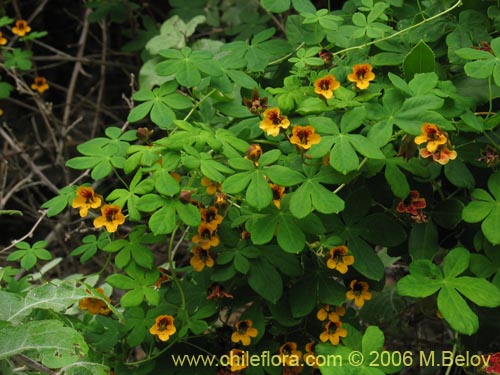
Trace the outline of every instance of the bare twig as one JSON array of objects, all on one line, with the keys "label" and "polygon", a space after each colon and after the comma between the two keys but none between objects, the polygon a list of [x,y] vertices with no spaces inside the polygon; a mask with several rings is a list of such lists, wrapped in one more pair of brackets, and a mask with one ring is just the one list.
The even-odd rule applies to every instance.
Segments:
[{"label": "bare twig", "polygon": [[50,375],[56,375],[58,374],[40,363],[35,361],[32,359],[22,354],[18,354],[14,356],[14,359],[22,363],[26,366],[32,369],[45,374]]},{"label": "bare twig", "polygon": [[[67,126],[69,119],[71,111],[71,106],[73,99],[77,81],[79,73],[83,71],[81,62],[77,61],[74,66],[74,67],[68,87],[68,92],[66,98],[64,111],[63,116],[63,124]],[[91,13],[91,9],[88,8],[85,12],[84,17],[82,30],[79,41],[79,48],[77,53],[77,57],[80,58],[83,56],[85,49],[89,28],[89,24],[87,19],[89,14]]]},{"label": "bare twig", "polygon": [[45,175],[37,165],[33,162],[31,157],[24,152],[19,146],[10,136],[4,129],[3,127],[0,127],[0,137],[1,135],[13,149],[19,152],[24,161],[28,164],[33,172],[38,176],[39,176],[43,183],[52,191],[57,194],[59,190]]},{"label": "bare twig", "polygon": [[14,247],[17,243],[21,242],[28,238],[32,237],[37,228],[46,216],[48,211],[49,210],[44,210],[41,215],[30,230],[29,232],[19,239],[12,241],[11,245],[8,246],[1,250],[0,249],[0,253],[3,253]]},{"label": "bare twig", "polygon": [[[99,89],[96,101],[96,109],[93,123],[91,133],[91,138],[94,138],[98,128],[100,118],[102,103],[104,95],[104,91],[106,86],[106,74],[107,68],[104,63],[100,68],[100,74]],[[102,39],[101,60],[106,61],[107,57],[108,39],[108,33],[107,24],[105,20],[100,22],[102,33]]]}]

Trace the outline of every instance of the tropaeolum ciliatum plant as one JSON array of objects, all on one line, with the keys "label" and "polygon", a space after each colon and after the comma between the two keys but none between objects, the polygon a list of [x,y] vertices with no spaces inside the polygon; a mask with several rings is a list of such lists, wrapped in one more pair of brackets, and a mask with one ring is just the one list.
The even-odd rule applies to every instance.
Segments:
[{"label": "tropaeolum ciliatum plant", "polygon": [[[444,338],[442,350],[494,351],[488,344],[474,347],[462,336],[481,335],[493,325],[483,318],[500,305],[499,270],[500,175],[498,171],[499,116],[494,108],[500,92],[500,41],[494,31],[500,21],[497,1],[464,4],[460,1],[423,2],[347,0],[341,10],[316,9],[310,0],[265,0],[249,5],[237,0],[235,7],[259,13],[260,18],[241,16],[231,24],[231,36],[205,38],[215,19],[201,0],[192,6],[200,12],[189,13],[175,1],[178,10],[145,45],[144,62],[126,127],[108,127],[104,135],[77,146],[80,154],[67,162],[69,168],[91,171],[87,183],[66,188],[44,205],[53,217],[69,206],[87,229],[80,234],[82,245],[73,252],[83,263],[96,256],[107,260],[98,277],[79,276],[80,285],[65,293],[66,308],[78,299],[81,312],[73,311],[70,319],[84,324],[86,343],[80,343],[80,357],[109,367],[117,374],[155,374],[177,354],[230,355],[234,358],[267,351],[282,358],[280,366],[251,366],[234,361],[197,367],[198,374],[241,374],[352,373],[381,374],[398,372],[407,362],[371,366],[367,358],[358,369],[346,365],[336,370],[317,359],[319,354],[379,353],[394,335],[408,335],[405,342],[415,343],[415,331],[406,326],[404,315],[424,311],[424,317],[456,333]],[[32,247],[20,244],[10,260],[41,257]],[[169,374],[193,371],[188,367],[170,365]],[[140,347],[144,354],[137,360],[129,356],[133,347]],[[19,324],[19,315],[13,320],[1,309],[2,319]],[[70,366],[74,358],[69,356],[63,365]],[[411,346],[397,350],[421,350]]]}]

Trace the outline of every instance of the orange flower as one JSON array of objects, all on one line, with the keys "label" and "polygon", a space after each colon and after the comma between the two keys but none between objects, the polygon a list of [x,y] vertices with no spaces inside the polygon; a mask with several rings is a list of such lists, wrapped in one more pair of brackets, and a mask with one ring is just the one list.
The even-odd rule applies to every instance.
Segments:
[{"label": "orange flower", "polygon": [[312,366],[314,368],[318,368],[318,363],[317,358],[315,354],[315,345],[317,345],[313,342],[310,342],[305,345],[305,350],[306,352],[303,356],[304,363],[308,366]]},{"label": "orange flower", "polygon": [[335,322],[340,321],[340,317],[345,315],[346,311],[344,307],[340,306],[335,307],[327,304],[328,305],[325,305],[319,309],[316,316],[318,320],[323,321],[327,319],[328,317],[329,321],[331,321]]},{"label": "orange flower", "polygon": [[349,300],[354,300],[354,304],[358,307],[362,307],[366,300],[371,300],[372,296],[371,292],[368,291],[369,287],[368,283],[362,281],[352,280],[350,284],[350,290],[346,294],[346,298]]},{"label": "orange flower", "polygon": [[254,162],[255,166],[259,166],[258,161],[261,156],[263,152],[262,147],[258,144],[251,144],[248,149],[246,153],[245,159],[246,159],[250,160]]},{"label": "orange flower", "polygon": [[95,228],[99,228],[105,226],[106,230],[112,233],[117,231],[118,226],[125,222],[125,217],[121,211],[121,207],[114,205],[109,205],[107,204],[101,207],[101,216],[95,218],[93,223]]},{"label": "orange flower", "polygon": [[204,249],[198,246],[194,246],[192,250],[190,261],[190,263],[194,270],[198,272],[202,271],[205,267],[205,266],[210,268],[214,266],[215,262],[211,252],[209,249]]},{"label": "orange flower", "polygon": [[354,257],[351,255],[347,255],[348,249],[346,246],[342,245],[330,249],[327,258],[327,266],[329,269],[336,270],[342,274],[345,274],[348,270],[348,266],[354,264]]},{"label": "orange flower", "polygon": [[332,74],[327,75],[319,78],[315,80],[314,85],[314,92],[319,95],[321,95],[327,100],[333,97],[333,92],[339,88],[340,84]]},{"label": "orange flower", "polygon": [[252,320],[244,320],[236,323],[235,326],[235,332],[232,333],[231,340],[232,342],[237,343],[241,340],[242,345],[246,346],[250,345],[251,339],[257,337],[258,333],[258,330],[252,327]]},{"label": "orange flower", "polygon": [[[108,306],[108,305],[103,299],[92,297],[88,297],[79,301],[79,308],[82,310],[88,310],[89,313],[93,315],[108,315],[111,311]],[[106,296],[102,288],[97,288],[95,289],[106,301],[110,302],[110,298]],[[86,292],[90,294],[89,290]]]},{"label": "orange flower", "polygon": [[217,235],[215,234],[216,230],[212,225],[205,223],[201,223],[198,227],[198,233],[192,238],[192,242],[199,245],[202,249],[207,250],[211,248],[219,245],[220,241]]},{"label": "orange flower", "polygon": [[225,193],[217,192],[214,197],[214,204],[220,208],[222,208],[227,205],[228,201],[228,198],[226,194]]},{"label": "orange flower", "polygon": [[278,135],[281,129],[286,129],[290,126],[290,122],[286,116],[282,115],[279,108],[273,107],[275,108],[270,108],[264,111],[263,115],[264,119],[260,123],[259,127],[269,135],[274,137]]},{"label": "orange flower", "polygon": [[279,347],[279,354],[281,358],[281,364],[288,366],[296,366],[302,357],[302,352],[297,349],[297,344],[294,342],[287,342]]},{"label": "orange flower", "polygon": [[229,356],[228,364],[230,367],[231,372],[236,372],[244,369],[247,367],[248,357],[248,352],[240,349],[231,349],[228,356]]},{"label": "orange flower", "polygon": [[24,36],[31,31],[31,28],[25,20],[17,20],[15,25],[16,26],[12,28],[12,33],[19,36]]},{"label": "orange flower", "polygon": [[436,151],[440,145],[445,145],[448,141],[447,134],[439,129],[435,124],[429,123],[424,123],[421,128],[422,134],[414,138],[414,142],[418,145],[425,143],[427,143],[425,147],[428,152],[432,153]]},{"label": "orange flower", "polygon": [[292,135],[290,138],[290,143],[294,144],[301,149],[305,150],[309,149],[313,145],[319,143],[321,138],[319,134],[315,134],[315,129],[311,126],[294,126],[292,131]]},{"label": "orange flower", "polygon": [[331,345],[338,345],[340,341],[340,337],[344,338],[347,337],[347,332],[342,326],[342,324],[339,320],[338,322],[328,321],[325,325],[325,331],[322,332],[319,337],[322,342],[330,341]]},{"label": "orange flower", "polygon": [[210,195],[212,195],[216,193],[218,191],[220,191],[220,184],[221,183],[215,182],[206,177],[203,177],[201,180],[201,184],[206,187],[206,193]]},{"label": "orange flower", "polygon": [[355,82],[357,89],[364,89],[368,88],[371,81],[375,79],[375,75],[372,71],[372,68],[370,64],[356,64],[353,68],[353,72],[346,77],[351,82]]},{"label": "orange flower", "polygon": [[50,88],[47,82],[46,78],[42,77],[36,77],[34,78],[34,82],[31,86],[31,88],[41,94]]},{"label": "orange flower", "polygon": [[222,216],[218,214],[218,209],[214,206],[210,206],[210,207],[202,209],[201,210],[201,216],[202,222],[203,222],[212,226],[213,227],[217,227],[223,221],[223,217]]},{"label": "orange flower", "polygon": [[280,208],[281,199],[285,196],[284,191],[285,191],[285,187],[272,183],[268,183],[271,188],[273,194],[273,198],[272,203],[276,206],[279,210]]},{"label": "orange flower", "polygon": [[169,315],[161,315],[156,318],[155,324],[149,329],[150,333],[157,336],[158,339],[162,341],[167,341],[170,337],[176,333],[176,328],[174,324],[174,320],[173,316]]},{"label": "orange flower", "polygon": [[1,33],[0,31],[0,45],[6,45],[8,41],[7,40],[3,35],[2,31]]},{"label": "orange flower", "polygon": [[76,192],[76,197],[72,200],[72,208],[80,208],[79,212],[81,217],[84,217],[88,215],[88,211],[91,207],[93,209],[101,207],[102,201],[102,197],[94,192],[94,189],[91,187],[80,186]]},{"label": "orange flower", "polygon": [[437,151],[433,152],[429,152],[426,148],[420,150],[420,155],[424,158],[428,158],[426,157],[432,156],[433,160],[438,163],[442,165],[446,165],[449,161],[450,160],[455,160],[457,156],[457,152],[453,150],[451,150],[446,147],[440,147]]}]

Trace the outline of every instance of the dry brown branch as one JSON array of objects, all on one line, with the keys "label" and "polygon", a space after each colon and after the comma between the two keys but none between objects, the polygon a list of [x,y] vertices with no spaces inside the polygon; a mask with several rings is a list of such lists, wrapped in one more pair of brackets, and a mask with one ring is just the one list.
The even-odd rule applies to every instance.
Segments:
[{"label": "dry brown branch", "polygon": [[[77,81],[79,75],[83,70],[81,62],[77,61],[74,66],[73,70],[68,87],[68,93],[67,93],[62,121],[65,126],[67,126],[69,121],[69,117],[71,112],[71,106],[73,99]],[[81,33],[80,38],[78,43],[79,47],[77,54],[78,59],[82,57],[84,53],[89,29],[89,24],[87,19],[92,9],[86,9]]]}]

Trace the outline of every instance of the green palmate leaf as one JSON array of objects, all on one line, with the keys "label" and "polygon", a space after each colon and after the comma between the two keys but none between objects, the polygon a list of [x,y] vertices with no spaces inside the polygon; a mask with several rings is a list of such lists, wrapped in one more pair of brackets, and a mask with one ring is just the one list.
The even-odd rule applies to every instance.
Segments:
[{"label": "green palmate leaf", "polygon": [[474,200],[465,207],[462,213],[463,220],[467,222],[473,223],[482,221],[481,228],[484,235],[493,245],[500,244],[500,206],[497,201],[500,197],[500,173],[497,172],[488,179],[488,187],[496,200],[493,200],[491,196],[485,191],[481,189],[475,189],[472,193]]},{"label": "green palmate leaf", "polygon": [[280,298],[283,292],[283,284],[281,276],[279,273],[269,262],[262,258],[251,259],[251,267],[248,273],[248,283],[255,292],[271,303],[276,303]]},{"label": "green palmate leaf", "polygon": [[412,262],[410,266],[410,274],[399,281],[397,285],[397,291],[402,295],[420,298],[426,297],[433,294],[439,290],[437,302],[439,310],[453,329],[461,333],[470,335],[476,332],[479,327],[477,316],[463,299],[462,295],[481,306],[496,307],[500,305],[500,289],[485,279],[466,276],[462,277],[456,277],[468,269],[470,256],[469,251],[463,248],[455,248],[443,259],[443,272],[429,260],[417,260]]},{"label": "green palmate leaf", "polygon": [[299,218],[303,218],[310,214],[313,208],[322,213],[328,214],[341,212],[344,208],[344,201],[335,194],[313,179],[308,179],[291,195],[290,206],[290,210],[295,217]]},{"label": "green palmate leaf", "polygon": [[423,41],[420,41],[410,52],[405,58],[403,63],[403,67],[407,81],[410,81],[416,73],[434,72],[435,68],[435,58],[434,53],[430,47]]},{"label": "green palmate leaf", "polygon": [[0,296],[2,300],[2,304],[0,304],[0,320],[7,321],[17,324],[25,317],[29,315],[34,308],[45,309],[49,309],[57,312],[66,310],[70,306],[77,301],[87,296],[84,290],[76,287],[74,283],[67,282],[59,285],[47,284],[33,288],[27,295],[23,298],[15,294],[0,290]]},{"label": "green palmate leaf", "polygon": [[42,364],[50,368],[58,368],[69,365],[79,360],[85,356],[89,349],[80,333],[72,328],[64,327],[62,322],[58,320],[43,320],[39,321],[24,322],[26,323],[16,326],[5,326],[0,329],[0,359],[8,358],[15,355],[34,350],[40,354]]}]

